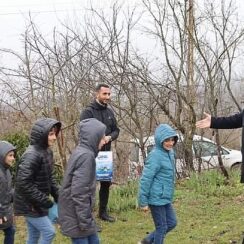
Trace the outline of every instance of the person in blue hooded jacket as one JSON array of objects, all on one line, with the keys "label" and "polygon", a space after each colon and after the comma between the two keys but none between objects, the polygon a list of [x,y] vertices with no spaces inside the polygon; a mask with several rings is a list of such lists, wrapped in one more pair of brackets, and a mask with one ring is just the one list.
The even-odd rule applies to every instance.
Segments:
[{"label": "person in blue hooded jacket", "polygon": [[176,227],[177,221],[175,212],[172,205],[175,181],[175,158],[173,148],[177,142],[178,137],[174,129],[172,129],[168,124],[161,124],[156,128],[154,137],[155,139],[155,145],[151,152],[148,155],[146,159],[145,164],[140,181],[139,192],[139,205],[143,211],[147,211],[150,209],[155,226],[155,230],[138,243],[145,244],[153,243],[156,244],[162,244],[167,233]]}]

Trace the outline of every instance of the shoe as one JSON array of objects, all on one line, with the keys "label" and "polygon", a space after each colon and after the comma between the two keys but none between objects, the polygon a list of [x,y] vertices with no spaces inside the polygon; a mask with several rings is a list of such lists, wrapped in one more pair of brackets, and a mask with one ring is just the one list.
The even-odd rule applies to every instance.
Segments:
[{"label": "shoe", "polygon": [[142,238],[142,240],[137,243],[139,244],[151,244],[151,242],[144,238],[143,240]]},{"label": "shoe", "polygon": [[111,216],[110,216],[106,213],[102,213],[104,214],[100,214],[99,217],[101,220],[109,222],[115,222],[115,218]]}]

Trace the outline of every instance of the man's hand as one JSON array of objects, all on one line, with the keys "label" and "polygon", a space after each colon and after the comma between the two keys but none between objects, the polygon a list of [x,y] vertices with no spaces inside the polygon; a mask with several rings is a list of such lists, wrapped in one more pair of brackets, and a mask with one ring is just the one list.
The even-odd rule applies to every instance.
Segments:
[{"label": "man's hand", "polygon": [[203,128],[201,129],[205,128],[209,128],[211,124],[211,115],[204,112],[204,115],[207,116],[203,119],[196,122],[196,127],[199,128]]},{"label": "man's hand", "polygon": [[111,136],[105,136],[105,140],[106,144],[110,142],[111,140],[112,142],[112,140]]}]

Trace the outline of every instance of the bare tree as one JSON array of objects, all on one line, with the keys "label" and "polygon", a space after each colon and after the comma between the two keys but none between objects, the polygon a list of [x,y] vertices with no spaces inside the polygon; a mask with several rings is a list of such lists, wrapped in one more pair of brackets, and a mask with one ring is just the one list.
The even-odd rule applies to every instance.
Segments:
[{"label": "bare tree", "polygon": [[[62,32],[54,28],[52,38],[44,36],[32,20],[31,15],[23,39],[23,53],[19,54],[12,50],[0,50],[2,52],[15,56],[18,61],[18,67],[0,67],[1,76],[0,81],[4,91],[1,101],[1,106],[11,107],[26,123],[27,128],[38,116],[48,116],[57,118],[63,122],[62,138],[59,143],[59,159],[62,169],[66,164],[66,157],[78,141],[76,126],[78,122],[81,109],[88,104],[93,97],[94,86],[99,82],[107,82],[112,88],[113,94],[112,105],[117,117],[121,131],[121,135],[115,146],[115,151],[118,160],[117,169],[126,175],[129,157],[129,150],[128,146],[131,141],[137,141],[144,158],[146,157],[145,147],[147,138],[151,135],[158,123],[171,123],[184,137],[184,153],[186,174],[195,169],[192,148],[192,140],[195,133],[195,126],[196,116],[207,107],[217,115],[221,109],[223,102],[231,99],[236,107],[240,109],[240,103],[236,100],[232,90],[233,70],[236,60],[238,49],[243,40],[243,31],[231,17],[234,13],[231,8],[231,1],[227,9],[223,3],[220,13],[216,12],[218,8],[210,4],[206,5],[203,12],[195,11],[193,1],[176,1],[142,0],[140,7],[128,8],[116,2],[109,13],[97,10],[91,7],[89,14],[84,20],[85,25],[63,25]],[[146,55],[136,47],[135,36],[139,33],[151,40],[156,51]],[[228,99],[222,94],[229,93]]]}]

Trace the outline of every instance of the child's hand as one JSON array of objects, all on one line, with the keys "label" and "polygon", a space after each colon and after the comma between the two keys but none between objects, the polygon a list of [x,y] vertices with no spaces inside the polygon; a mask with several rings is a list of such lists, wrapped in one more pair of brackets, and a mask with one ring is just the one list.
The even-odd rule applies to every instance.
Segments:
[{"label": "child's hand", "polygon": [[0,218],[0,224],[2,224],[7,221],[7,218],[5,216],[2,218]]},{"label": "child's hand", "polygon": [[148,212],[149,211],[149,207],[147,206],[143,206],[145,207],[141,207],[141,210],[145,212]]}]

